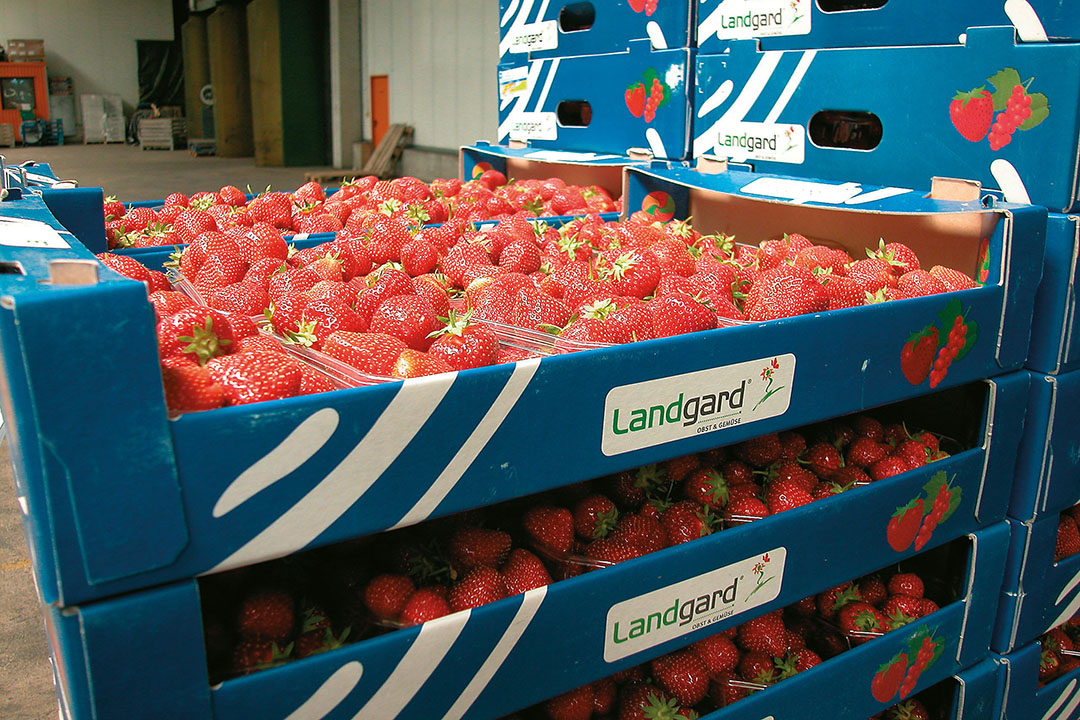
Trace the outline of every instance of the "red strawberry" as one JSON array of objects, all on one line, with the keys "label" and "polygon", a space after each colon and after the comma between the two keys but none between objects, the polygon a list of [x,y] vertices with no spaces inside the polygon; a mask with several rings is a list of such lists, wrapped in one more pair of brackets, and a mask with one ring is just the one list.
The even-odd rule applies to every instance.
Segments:
[{"label": "red strawberry", "polygon": [[243,638],[267,640],[283,642],[292,637],[295,627],[295,602],[289,594],[281,591],[268,590],[254,593],[246,597],[242,603],[237,617],[237,631]]},{"label": "red strawberry", "polygon": [[450,591],[448,599],[451,610],[456,612],[494,602],[506,596],[505,582],[497,570],[489,567],[477,567],[466,574],[456,582]]},{"label": "red strawberry", "polygon": [[926,447],[921,443],[912,439],[905,439],[898,444],[893,452],[894,455],[904,461],[907,466],[912,469],[925,465],[928,461],[928,453]]},{"label": "red strawberry", "polygon": [[746,522],[766,517],[771,513],[768,508],[760,499],[753,497],[733,498],[724,509],[723,517],[727,523],[737,523]]},{"label": "red strawberry", "polygon": [[575,533],[582,539],[589,540],[604,537],[615,527],[618,519],[618,510],[612,501],[604,495],[595,494],[582,499],[575,507],[573,512]]},{"label": "red strawberry", "polygon": [[765,271],[751,287],[746,300],[747,316],[750,321],[765,321],[824,311],[829,307],[828,294],[812,273],[804,268],[784,264]]},{"label": "red strawberry", "polygon": [[885,457],[886,452],[879,442],[876,442],[868,437],[861,436],[854,439],[846,450],[846,465],[861,468],[866,468]]},{"label": "red strawberry", "polygon": [[683,486],[683,494],[689,499],[713,509],[720,509],[727,503],[729,496],[727,484],[719,473],[714,470],[699,469],[691,473]]},{"label": "red strawberry", "polygon": [[619,250],[609,250],[601,253],[597,265],[600,278],[611,282],[617,295],[644,298],[653,293],[660,278],[660,263],[656,256],[649,249],[630,249],[625,251]]},{"label": "red strawberry", "polygon": [[374,577],[365,587],[363,593],[363,600],[369,611],[377,617],[389,620],[397,619],[402,612],[411,596],[415,591],[415,587],[411,579],[404,575],[385,574]]},{"label": "red strawberry", "polygon": [[754,467],[763,468],[773,463],[780,457],[781,447],[779,437],[775,432],[750,439],[736,445],[733,450],[736,457]]},{"label": "red strawberry", "polygon": [[303,658],[343,647],[351,631],[351,627],[346,627],[339,635],[335,635],[331,627],[327,626],[303,632],[295,642],[294,647],[297,658]]},{"label": "red strawberry", "polygon": [[747,650],[757,650],[765,653],[772,657],[782,656],[787,650],[786,631],[781,615],[776,611],[750,620],[738,626],[736,638],[740,646]]},{"label": "red strawberry", "polygon": [[1059,518],[1055,551],[1055,563],[1080,552],[1080,529],[1078,529],[1077,524],[1070,515],[1062,513]]},{"label": "red strawberry", "polygon": [[921,297],[946,292],[947,288],[937,277],[924,270],[913,270],[900,276],[897,289],[913,297]]},{"label": "red strawberry", "polygon": [[690,500],[676,502],[665,510],[660,519],[668,545],[674,545],[684,543],[710,534],[712,530],[707,513],[698,503]]},{"label": "red strawberry", "polygon": [[373,333],[382,333],[392,335],[401,339],[410,347],[416,350],[425,351],[429,348],[433,341],[431,334],[439,330],[440,325],[428,300],[416,295],[396,295],[387,298],[377,307],[372,315],[368,330]]},{"label": "red strawberry", "polygon": [[574,516],[567,508],[548,506],[538,506],[528,510],[523,517],[522,524],[533,542],[547,547],[559,553],[569,553],[573,545],[574,535]]},{"label": "red strawberry", "polygon": [[222,407],[227,403],[224,388],[212,378],[206,368],[185,361],[172,365],[161,365],[166,404],[169,412],[174,414],[207,410]]},{"label": "red strawberry", "polygon": [[993,122],[994,110],[994,104],[991,93],[982,86],[967,92],[958,91],[949,106],[950,117],[954,126],[964,138],[972,142],[980,142],[988,133]]},{"label": "red strawberry", "polygon": [[884,602],[887,598],[888,592],[884,583],[877,576],[872,576],[861,579],[857,584],[857,588],[859,593],[863,600],[873,606],[877,606]]},{"label": "red strawberry", "polygon": [[837,613],[836,621],[842,631],[856,644],[862,644],[882,634],[888,630],[888,626],[885,616],[867,602],[856,601],[841,607]]},{"label": "red strawberry", "polygon": [[658,684],[685,706],[693,706],[702,700],[708,692],[709,678],[709,671],[700,658],[690,650],[682,650],[654,659],[651,664],[652,673]]},{"label": "red strawberry", "polygon": [[157,329],[159,352],[162,358],[173,356],[185,357],[204,365],[213,358],[224,355],[232,351],[234,339],[228,320],[222,313],[208,308],[195,306],[187,308],[183,308],[159,323]]},{"label": "red strawberry", "polygon": [[438,374],[453,372],[453,368],[440,358],[412,348],[405,348],[401,353],[391,369],[390,376],[399,379],[406,379]]},{"label": "red strawberry", "polygon": [[867,468],[867,472],[874,481],[881,480],[907,471],[911,468],[900,457],[894,456],[888,456],[877,461]]},{"label": "red strawberry", "polygon": [[895,594],[890,596],[881,607],[882,612],[889,620],[890,626],[894,628],[901,626],[921,617],[920,599],[902,594]]},{"label": "red strawberry", "polygon": [[819,442],[807,449],[805,461],[812,472],[822,479],[829,479],[832,473],[843,465],[843,461],[839,451],[834,445],[824,442]]},{"label": "red strawberry", "polygon": [[857,587],[851,581],[825,591],[817,596],[818,613],[827,619],[833,618],[840,609],[849,603],[861,600]]},{"label": "red strawberry", "polygon": [[255,352],[238,355],[232,355],[215,358],[206,364],[212,378],[223,387],[230,404],[237,405],[293,397],[299,394],[302,372],[297,362],[279,353],[273,352]]},{"label": "red strawberry", "polygon": [[281,665],[287,661],[293,650],[293,645],[289,644],[284,648],[279,647],[277,643],[267,640],[246,639],[239,642],[234,649],[231,658],[231,670],[238,674],[245,674]]},{"label": "red strawberry", "polygon": [[660,550],[667,547],[667,536],[659,520],[651,515],[627,513],[621,517],[613,537],[626,541],[639,550],[643,555]]},{"label": "red strawberry", "polygon": [[704,304],[693,297],[682,293],[673,293],[649,301],[647,305],[652,315],[654,331],[657,338],[667,337],[704,330],[715,329],[717,325],[717,315]]},{"label": "red strawberry", "polygon": [[148,298],[155,308],[155,313],[156,317],[159,322],[163,319],[169,317],[185,307],[190,307],[194,306],[194,302],[186,295],[178,291],[166,290],[162,290],[151,293]]},{"label": "red strawberry", "polygon": [[731,640],[723,635],[718,634],[706,638],[691,645],[690,650],[696,654],[704,663],[709,673],[714,677],[719,673],[732,671],[737,667],[741,654],[739,650]]},{"label": "red strawberry", "polygon": [[898,508],[891,518],[886,529],[886,534],[889,545],[897,552],[902,552],[908,549],[913,542],[921,524],[924,512],[924,507],[922,499],[916,498],[907,504]]},{"label": "red strawberry", "polygon": [[584,551],[585,556],[608,563],[615,564],[642,556],[642,550],[622,536],[613,535],[597,539],[587,545]]},{"label": "red strawberry", "polygon": [[919,699],[911,698],[889,708],[885,713],[884,720],[929,720],[930,716],[926,707]]},{"label": "red strawberry", "polygon": [[552,579],[542,561],[535,555],[527,550],[521,548],[517,548],[512,551],[500,571],[503,576],[507,595],[519,594],[551,583]]},{"label": "red strawberry", "polygon": [[463,572],[479,567],[497,568],[506,560],[511,548],[511,537],[506,533],[498,530],[467,526],[456,531],[450,540],[449,555],[454,567]]},{"label": "red strawberry", "polygon": [[783,480],[770,483],[764,498],[771,514],[775,514],[808,504],[814,500],[809,490],[793,480]]},{"label": "red strawberry", "polygon": [[952,291],[975,288],[979,286],[971,277],[960,271],[944,266],[932,266],[929,273],[943,283],[948,291]]},{"label": "red strawberry", "polygon": [[915,573],[898,573],[890,578],[887,585],[888,592],[893,595],[897,594],[901,594],[916,598],[922,598],[924,595],[924,584],[922,579]]},{"label": "red strawberry", "polygon": [[455,370],[461,370],[491,365],[496,363],[498,358],[499,344],[498,338],[490,327],[470,320],[468,314],[460,318],[451,310],[446,325],[440,330],[435,330],[436,336],[428,352],[441,358]]},{"label": "red strawberry", "polygon": [[875,699],[882,703],[888,703],[896,697],[907,671],[908,659],[906,653],[899,653],[880,667],[873,677],[871,683],[871,693]]}]

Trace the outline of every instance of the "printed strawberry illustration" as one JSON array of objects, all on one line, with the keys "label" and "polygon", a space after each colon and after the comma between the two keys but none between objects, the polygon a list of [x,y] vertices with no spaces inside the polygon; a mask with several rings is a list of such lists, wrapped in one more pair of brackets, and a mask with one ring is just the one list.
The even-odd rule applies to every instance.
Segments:
[{"label": "printed strawberry illustration", "polygon": [[990,129],[993,122],[994,106],[992,95],[983,85],[968,92],[957,92],[949,106],[950,116],[953,124],[963,137],[972,142],[978,142],[985,138]]},{"label": "printed strawberry illustration", "polygon": [[945,346],[941,348],[935,360],[929,374],[930,388],[935,388],[945,377],[951,364],[966,355],[977,339],[977,323],[973,321],[967,321],[961,301],[954,300],[945,307],[939,314],[942,325],[949,332]]},{"label": "printed strawberry illustration", "polygon": [[961,501],[961,488],[952,486],[946,472],[941,471],[934,474],[924,487],[927,501],[930,505],[929,511],[923,520],[915,537],[914,546],[916,551],[921,550],[930,539],[933,531],[940,523],[945,521],[955,512]]},{"label": "printed strawberry illustration", "polygon": [[871,680],[871,692],[874,698],[882,703],[887,703],[896,697],[907,671],[908,665],[908,656],[902,651],[880,667]]},{"label": "printed strawberry illustration", "polygon": [[897,552],[902,552],[908,549],[914,541],[922,522],[924,511],[924,504],[920,498],[916,498],[907,504],[898,508],[887,525],[886,534],[889,545]]},{"label": "printed strawberry illustration", "polygon": [[931,371],[939,342],[939,334],[936,326],[931,325],[918,332],[910,335],[907,342],[901,350],[901,369],[908,382],[913,385],[919,385],[926,380]]},{"label": "printed strawberry illustration", "polygon": [[645,109],[646,91],[643,83],[638,82],[626,88],[625,95],[625,102],[631,114],[635,117],[642,117]]}]

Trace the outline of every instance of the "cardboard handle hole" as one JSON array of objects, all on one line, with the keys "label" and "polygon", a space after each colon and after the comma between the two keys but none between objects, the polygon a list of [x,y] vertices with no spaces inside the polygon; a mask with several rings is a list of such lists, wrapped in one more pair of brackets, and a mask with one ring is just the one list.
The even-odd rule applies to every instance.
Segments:
[{"label": "cardboard handle hole", "polygon": [[558,19],[560,31],[564,32],[576,32],[586,30],[592,27],[595,21],[595,9],[592,2],[576,2],[564,6],[560,11]]},{"label": "cardboard handle hole", "polygon": [[877,147],[882,139],[883,131],[881,121],[875,114],[863,111],[826,110],[815,113],[810,121],[808,130],[811,141],[819,147],[857,150],[871,150]]},{"label": "cardboard handle hole", "polygon": [[0,261],[0,274],[5,274],[24,275],[26,274],[20,262]]},{"label": "cardboard handle hole", "polygon": [[589,102],[582,100],[566,100],[559,103],[556,110],[558,123],[563,126],[582,127],[588,126],[591,122],[592,116],[592,110]]},{"label": "cardboard handle hole", "polygon": [[886,5],[889,0],[817,0],[818,7],[824,12],[839,12],[857,10],[865,10],[878,9]]}]

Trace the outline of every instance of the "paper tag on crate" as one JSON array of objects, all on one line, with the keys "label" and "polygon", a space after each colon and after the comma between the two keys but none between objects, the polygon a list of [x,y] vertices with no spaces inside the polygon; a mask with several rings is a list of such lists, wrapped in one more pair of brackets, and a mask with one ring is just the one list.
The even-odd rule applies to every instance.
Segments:
[{"label": "paper tag on crate", "polygon": [[554,49],[558,48],[558,23],[554,20],[526,24],[510,31],[509,53],[525,53],[536,51]]},{"label": "paper tag on crate", "polygon": [[499,97],[503,101],[528,94],[528,66],[522,66],[499,71],[498,75],[499,83]]},{"label": "paper tag on crate", "polygon": [[60,248],[66,249],[71,247],[70,243],[55,229],[43,222],[18,218],[0,217],[0,245],[14,247]]},{"label": "paper tag on crate", "polygon": [[519,141],[536,140],[554,141],[558,139],[558,134],[556,114],[551,112],[524,112],[514,117],[510,128],[510,139]]},{"label": "paper tag on crate", "polygon": [[811,28],[811,6],[815,0],[724,0],[715,9],[699,22],[699,39],[705,39],[714,34],[721,40],[746,39],[810,34]]}]

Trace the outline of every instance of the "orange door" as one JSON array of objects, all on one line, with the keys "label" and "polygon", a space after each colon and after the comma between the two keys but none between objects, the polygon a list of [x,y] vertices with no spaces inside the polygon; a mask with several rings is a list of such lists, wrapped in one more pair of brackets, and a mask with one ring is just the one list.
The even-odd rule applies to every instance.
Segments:
[{"label": "orange door", "polygon": [[388,75],[370,76],[372,107],[372,139],[374,146],[378,146],[390,125],[389,118],[388,83]]}]

